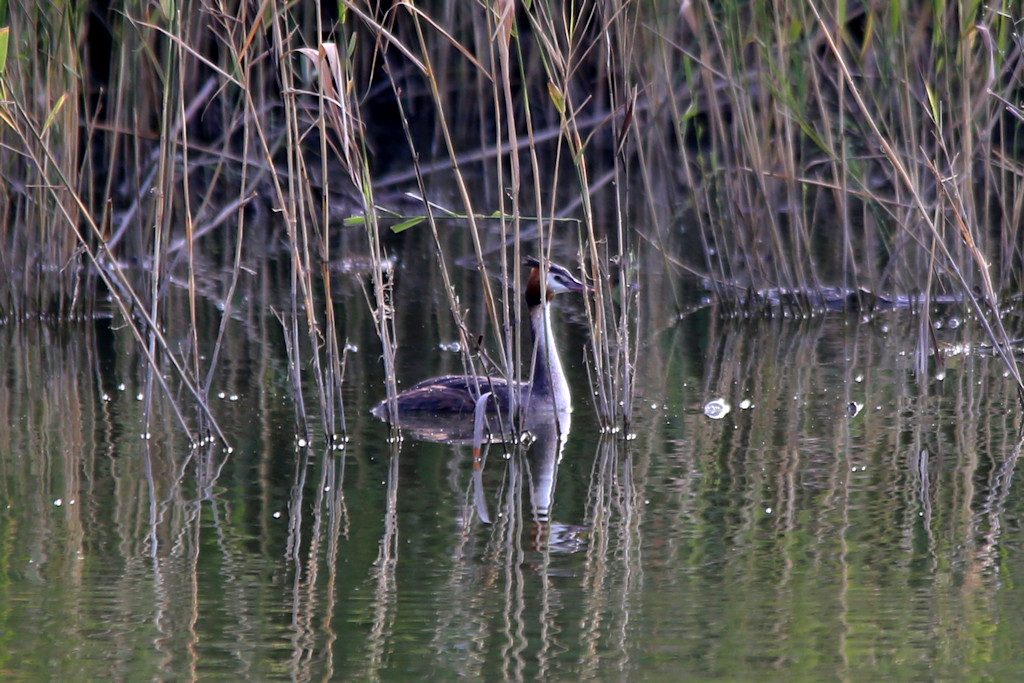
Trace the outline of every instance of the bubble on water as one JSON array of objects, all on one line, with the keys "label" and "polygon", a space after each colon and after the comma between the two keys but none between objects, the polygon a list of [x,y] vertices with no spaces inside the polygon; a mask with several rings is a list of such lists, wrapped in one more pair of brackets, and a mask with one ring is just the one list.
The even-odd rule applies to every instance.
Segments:
[{"label": "bubble on water", "polygon": [[299,447],[301,448],[305,448],[308,444],[307,440],[304,438],[299,437],[298,442],[297,442]]},{"label": "bubble on water", "polygon": [[742,410],[747,410],[753,407],[755,405],[748,399],[743,399],[739,404],[739,408]]},{"label": "bubble on water", "polygon": [[712,419],[723,419],[731,410],[731,406],[723,397],[707,402],[704,407],[704,412],[706,416]]},{"label": "bubble on water", "polygon": [[942,329],[943,327],[943,321],[940,319],[938,319],[933,322],[933,328],[937,330]]},{"label": "bubble on water", "polygon": [[941,352],[944,356],[949,357],[961,355],[966,355],[972,352],[969,344],[952,344],[944,347]]},{"label": "bubble on water", "polygon": [[862,383],[864,378],[862,374],[858,374],[854,377],[854,381],[857,383]]},{"label": "bubble on water", "polygon": [[275,511],[272,516],[273,516],[274,519],[278,519],[281,518],[282,514],[280,511]]},{"label": "bubble on water", "polygon": [[126,389],[126,385],[123,383],[119,383],[118,387],[116,388],[120,391],[125,391]]},{"label": "bubble on water", "polygon": [[101,396],[101,401],[106,402],[107,402],[111,400],[109,395],[105,393],[104,392]]},{"label": "bubble on water", "polygon": [[224,399],[226,395],[224,391],[220,391],[217,395],[217,398],[222,399]]},{"label": "bubble on water", "polygon": [[142,401],[144,397],[143,392],[142,394],[141,392],[136,395],[136,400],[138,401]]},{"label": "bubble on water", "polygon": [[439,349],[443,351],[447,351],[455,353],[461,352],[461,345],[459,341],[453,341],[449,342],[443,342],[439,344]]},{"label": "bubble on water", "polygon": [[935,375],[935,380],[940,382],[944,380],[946,376],[946,374],[945,370],[939,370]]},{"label": "bubble on water", "polygon": [[232,394],[229,396],[229,400],[232,401],[237,401],[239,398],[240,397],[236,394]]},{"label": "bubble on water", "polygon": [[773,512],[773,508],[771,507],[766,507],[765,509],[765,513],[769,515],[771,515]]},{"label": "bubble on water", "polygon": [[961,320],[955,317],[950,317],[947,323],[948,329],[957,329],[961,324]]},{"label": "bubble on water", "polygon": [[53,501],[53,505],[57,507],[61,507],[63,504],[63,500],[60,498],[58,498]]},{"label": "bubble on water", "polygon": [[344,351],[353,353],[357,353],[359,351],[359,347],[357,345],[350,343],[346,343],[344,347]]}]

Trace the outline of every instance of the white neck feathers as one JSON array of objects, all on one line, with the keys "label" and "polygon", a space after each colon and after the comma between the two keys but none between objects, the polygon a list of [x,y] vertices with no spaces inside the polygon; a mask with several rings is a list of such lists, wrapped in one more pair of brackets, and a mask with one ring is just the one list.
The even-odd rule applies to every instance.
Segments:
[{"label": "white neck feathers", "polygon": [[549,305],[545,303],[530,308],[530,315],[534,338],[534,366],[530,389],[531,401],[551,402],[558,413],[571,412],[571,398],[569,388],[560,359],[555,341],[553,329],[551,322]]}]

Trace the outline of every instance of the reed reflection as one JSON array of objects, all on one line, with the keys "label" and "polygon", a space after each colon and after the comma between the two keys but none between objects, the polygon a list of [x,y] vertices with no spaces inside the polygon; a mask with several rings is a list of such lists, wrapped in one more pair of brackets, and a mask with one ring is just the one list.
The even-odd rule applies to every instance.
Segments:
[{"label": "reed reflection", "polygon": [[[449,444],[452,449],[449,485],[458,487],[456,498],[465,502],[460,509],[450,571],[431,641],[441,667],[455,670],[459,676],[481,676],[492,667],[498,667],[505,678],[520,679],[532,671],[546,672],[552,654],[563,647],[556,644],[559,597],[552,583],[551,554],[575,553],[585,547],[585,526],[554,521],[559,465],[573,426],[568,412],[553,414],[535,413],[517,438],[502,438],[501,425],[493,414],[487,422],[487,439],[473,438],[472,416],[428,418],[403,423],[403,432],[419,440]],[[464,473],[469,445],[473,446],[468,479],[458,474],[460,467]]]},{"label": "reed reflection", "polygon": [[[1006,514],[1019,515],[1020,507],[1008,496],[1018,451],[1012,386],[999,380],[1003,370],[991,356],[975,355],[949,363],[943,380],[915,375],[913,319],[892,315],[868,321],[830,319],[799,324],[789,322],[715,323],[710,329],[708,363],[702,370],[692,409],[666,421],[676,425],[670,466],[657,468],[672,486],[644,491],[653,500],[643,538],[645,576],[655,576],[667,602],[683,606],[673,615],[650,603],[644,617],[675,624],[686,637],[675,646],[686,651],[697,670],[742,676],[745,662],[764,657],[786,668],[805,662],[808,618],[816,625],[814,638],[829,646],[816,651],[814,669],[854,678],[867,670],[861,655],[868,649],[929,660],[937,637],[954,634],[943,657],[952,657],[970,628],[990,629],[1007,562]],[[699,408],[704,401],[719,397],[745,407],[720,420],[707,419]],[[688,596],[707,608],[700,595],[715,595],[716,610],[702,613],[686,607]],[[955,624],[946,615],[960,609],[972,625]],[[677,566],[676,572],[651,571],[651,567]],[[853,402],[863,409],[845,410]],[[883,641],[879,629],[892,634]]]},{"label": "reed reflection", "polygon": [[[149,419],[154,438],[144,440],[144,364],[128,355],[99,372],[94,345],[58,343],[43,330],[1,330],[0,437],[0,547],[6,564],[0,582],[0,628],[20,635],[6,644],[22,669],[115,678],[224,676],[307,680],[351,676],[385,679],[404,672],[485,678],[610,678],[673,673],[658,655],[696,676],[744,679],[767,668],[794,678],[867,678],[882,657],[908,678],[943,665],[953,677],[1012,672],[1014,663],[1001,644],[1018,635],[1019,577],[1024,571],[1016,400],[997,358],[974,353],[947,358],[944,380],[916,378],[912,318],[904,331],[895,316],[882,324],[830,319],[808,322],[708,323],[697,352],[679,345],[671,332],[644,351],[643,406],[635,441],[596,439],[585,402],[561,430],[543,419],[528,425],[529,441],[490,444],[478,471],[466,443],[388,445],[377,421],[350,419],[354,440],[339,454],[320,433],[316,447],[296,448],[291,411],[271,390],[246,385],[240,370],[231,389],[241,395],[235,433],[254,437],[231,454],[207,442],[193,449],[163,401],[154,398]],[[257,366],[287,389],[290,370],[268,350]],[[723,420],[710,420],[700,408],[719,396],[735,407]],[[59,646],[32,635],[52,632]],[[102,641],[104,658],[89,656]]]},{"label": "reed reflection", "polygon": [[[343,543],[349,536],[349,515],[345,497],[346,451],[327,447],[319,451],[303,448],[297,452],[288,506],[289,514],[288,532],[285,548],[291,573],[290,626],[291,654],[288,667],[290,677],[295,680],[309,680],[333,673],[335,647],[340,635],[337,629],[339,583],[342,579]],[[387,560],[376,565],[379,577],[378,584],[386,585],[393,572],[393,561]],[[367,672],[378,671],[380,664],[380,648],[375,646],[370,653]],[[397,477],[389,474],[388,501],[392,507],[397,493]],[[375,600],[382,614],[387,614],[389,601]],[[319,473],[311,490],[307,480],[309,471]],[[397,555],[397,539],[388,542],[387,550]],[[305,500],[312,492],[312,501]],[[376,619],[383,624],[384,616]],[[373,642],[383,642],[383,636]]]}]

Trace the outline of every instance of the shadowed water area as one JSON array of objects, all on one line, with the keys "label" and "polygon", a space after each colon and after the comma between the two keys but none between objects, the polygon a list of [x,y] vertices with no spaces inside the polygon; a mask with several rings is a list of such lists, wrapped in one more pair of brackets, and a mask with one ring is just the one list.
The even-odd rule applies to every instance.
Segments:
[{"label": "shadowed water area", "polygon": [[[553,316],[576,407],[565,442],[539,429],[528,447],[491,445],[483,475],[484,524],[468,446],[389,440],[390,431],[368,411],[384,395],[378,342],[364,299],[365,272],[337,272],[333,285],[348,349],[344,400],[349,442],[332,450],[315,427],[311,445],[302,446],[281,324],[270,311],[285,309],[286,276],[270,261],[253,265],[225,339],[210,401],[233,450],[214,443],[192,447],[147,373],[136,345],[115,319],[53,326],[33,322],[0,328],[0,668],[4,678],[399,678],[650,677],[828,679],[1011,677],[1022,673],[1017,643],[1024,637],[1024,561],[1015,395],[1001,362],[983,351],[951,354],[923,385],[913,375],[917,318],[905,311],[795,319],[728,320],[709,307],[679,318],[673,300],[698,300],[664,272],[645,275],[636,421],[628,434],[600,435],[581,353],[587,334],[579,299],[559,297]],[[399,376],[403,386],[463,367],[427,240],[411,237],[397,245],[394,270]],[[935,334],[940,345],[983,340],[975,323],[941,310]],[[474,325],[484,326],[476,274],[455,268],[455,285]],[[200,347],[210,347],[218,331],[211,301],[201,301]],[[720,420],[705,415],[705,405],[718,398],[730,406]],[[311,424],[317,425],[315,393],[305,396]],[[172,295],[173,316],[186,310]]]}]

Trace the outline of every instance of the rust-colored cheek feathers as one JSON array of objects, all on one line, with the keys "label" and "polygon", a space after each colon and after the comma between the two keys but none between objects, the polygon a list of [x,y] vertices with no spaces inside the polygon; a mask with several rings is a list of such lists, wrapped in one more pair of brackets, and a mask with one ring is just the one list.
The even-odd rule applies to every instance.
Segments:
[{"label": "rust-colored cheek feathers", "polygon": [[[539,268],[534,267],[531,270],[525,289],[525,299],[529,307],[539,306],[541,302],[541,287],[540,272]],[[554,293],[550,287],[546,292],[546,298],[549,302],[554,298]]]}]

